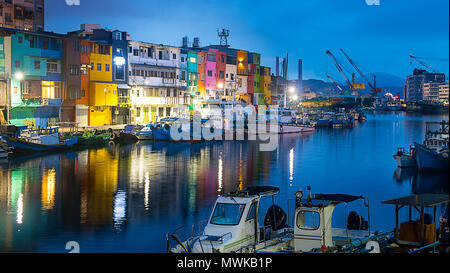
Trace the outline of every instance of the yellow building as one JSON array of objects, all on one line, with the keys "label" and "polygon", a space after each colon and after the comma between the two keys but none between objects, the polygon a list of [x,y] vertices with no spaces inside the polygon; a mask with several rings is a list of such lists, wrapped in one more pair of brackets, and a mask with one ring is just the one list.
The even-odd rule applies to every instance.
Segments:
[{"label": "yellow building", "polygon": [[90,62],[91,64],[89,90],[89,126],[98,126],[111,125],[113,112],[118,104],[118,97],[117,84],[112,83],[113,76],[112,73],[112,46],[98,43],[93,43],[91,46]]},{"label": "yellow building", "polygon": [[260,85],[260,89],[261,93],[264,93],[265,101],[267,105],[271,104],[271,92],[270,88],[271,82],[271,71],[269,67],[265,67],[261,66]]}]

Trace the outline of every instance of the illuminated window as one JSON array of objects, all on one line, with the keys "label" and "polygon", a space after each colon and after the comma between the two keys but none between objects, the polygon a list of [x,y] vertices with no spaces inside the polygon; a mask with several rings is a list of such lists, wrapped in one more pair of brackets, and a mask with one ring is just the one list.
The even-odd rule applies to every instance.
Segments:
[{"label": "illuminated window", "polygon": [[58,73],[58,64],[57,62],[47,61],[47,73]]},{"label": "illuminated window", "polygon": [[42,81],[42,98],[53,99],[60,98],[60,94],[61,86],[60,82],[46,81]]},{"label": "illuminated window", "polygon": [[196,63],[196,58],[194,57],[190,57],[190,62],[192,63]]}]

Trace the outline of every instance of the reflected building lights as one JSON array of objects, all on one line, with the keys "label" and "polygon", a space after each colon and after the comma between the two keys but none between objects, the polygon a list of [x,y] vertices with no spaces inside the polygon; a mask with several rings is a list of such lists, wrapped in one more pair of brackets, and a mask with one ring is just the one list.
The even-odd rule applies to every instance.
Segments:
[{"label": "reflected building lights", "polygon": [[114,228],[118,229],[123,222],[125,221],[126,217],[126,193],[124,192],[120,191],[116,193],[114,200],[114,207],[113,216]]},{"label": "reflected building lights", "polygon": [[146,172],[145,174],[144,197],[144,204],[145,210],[149,210],[149,199],[150,181],[149,172]]},{"label": "reflected building lights", "polygon": [[22,224],[23,222],[23,195],[21,192],[17,201],[17,210],[16,223],[18,224]]},{"label": "reflected building lights", "polygon": [[219,156],[218,165],[218,193],[221,193],[223,189],[223,164],[221,156]]},{"label": "reflected building lights", "polygon": [[43,176],[42,180],[41,199],[42,205],[42,209],[46,210],[50,210],[53,209],[55,200],[55,189],[56,173],[54,169],[49,169]]},{"label": "reflected building lights", "polygon": [[289,178],[291,185],[294,179],[294,149],[293,147],[290,151],[289,156],[289,164],[290,176]]}]

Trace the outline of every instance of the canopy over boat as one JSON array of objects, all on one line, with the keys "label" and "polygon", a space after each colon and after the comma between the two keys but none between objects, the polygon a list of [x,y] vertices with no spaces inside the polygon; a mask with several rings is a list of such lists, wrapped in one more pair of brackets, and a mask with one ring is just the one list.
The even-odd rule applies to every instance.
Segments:
[{"label": "canopy over boat", "polygon": [[448,203],[449,201],[449,196],[444,194],[422,194],[420,195],[412,195],[404,197],[391,200],[388,200],[380,203],[387,204],[403,206],[430,207],[434,207],[438,205]]},{"label": "canopy over boat", "polygon": [[275,195],[279,193],[280,189],[276,187],[266,186],[252,186],[254,187],[249,187],[243,190],[238,191],[224,194],[223,197],[240,197],[261,196],[266,196]]}]

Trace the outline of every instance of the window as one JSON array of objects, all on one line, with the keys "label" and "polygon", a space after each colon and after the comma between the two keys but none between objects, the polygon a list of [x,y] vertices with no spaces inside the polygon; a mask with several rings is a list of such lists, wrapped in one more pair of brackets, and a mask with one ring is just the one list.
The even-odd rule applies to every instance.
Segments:
[{"label": "window", "polygon": [[[251,220],[256,218],[256,203],[252,203],[248,213],[247,219],[245,220]],[[228,96],[228,92],[227,90],[227,94]]]},{"label": "window", "polygon": [[58,63],[56,62],[47,61],[47,72],[50,73],[58,73]]},{"label": "window", "polygon": [[245,204],[236,204],[222,203],[218,203],[216,206],[210,222],[211,224],[220,225],[238,225],[245,207]]},{"label": "window", "polygon": [[223,79],[224,77],[224,71],[219,71],[219,78]]},{"label": "window", "polygon": [[20,61],[15,61],[15,68],[20,68]]},{"label": "window", "polygon": [[207,72],[209,77],[212,77],[212,70],[208,70]]},{"label": "window", "polygon": [[23,37],[21,36],[18,37],[18,42],[21,43],[23,43]]},{"label": "window", "polygon": [[320,214],[316,212],[312,211],[302,211],[297,214],[297,216],[296,223],[298,228],[309,230],[317,230],[320,226]]},{"label": "window", "polygon": [[196,63],[196,58],[194,57],[190,57],[190,60],[188,60],[192,63]]},{"label": "window", "polygon": [[178,55],[174,54],[173,55],[173,59],[176,59],[176,56]]},{"label": "window", "polygon": [[110,71],[110,65],[109,64],[105,64],[105,71],[108,72]]},{"label": "window", "polygon": [[99,63],[97,65],[97,71],[102,71],[102,65],[103,64]]},{"label": "window", "polygon": [[79,75],[79,67],[76,65],[70,65],[69,68],[69,74],[72,75]]},{"label": "window", "polygon": [[183,57],[181,57],[181,62],[185,62],[185,58]]},{"label": "window", "polygon": [[157,52],[159,53],[159,58],[160,60],[163,59],[163,52],[161,51]]},{"label": "window", "polygon": [[38,60],[34,62],[34,69],[39,70],[40,70],[40,61]]},{"label": "window", "polygon": [[136,107],[136,117],[139,118],[140,118],[140,114],[141,110],[140,107]]},{"label": "window", "polygon": [[139,56],[139,50],[138,49],[134,49],[133,51],[133,55],[135,56]]}]

